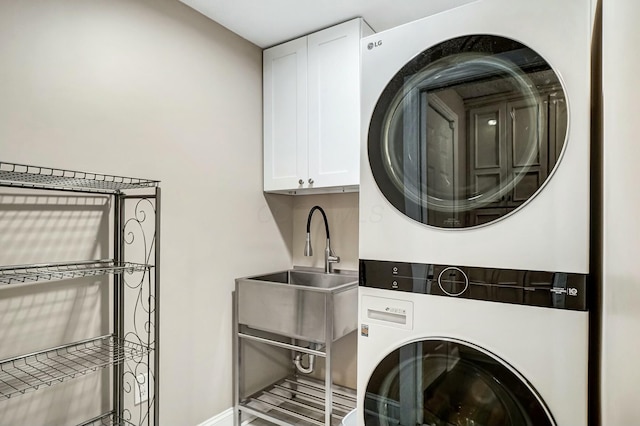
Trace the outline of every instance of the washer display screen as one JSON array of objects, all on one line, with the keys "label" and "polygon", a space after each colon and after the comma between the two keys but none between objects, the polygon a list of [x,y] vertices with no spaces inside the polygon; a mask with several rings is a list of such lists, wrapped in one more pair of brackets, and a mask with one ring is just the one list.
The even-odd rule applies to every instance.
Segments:
[{"label": "washer display screen", "polygon": [[555,424],[548,410],[534,390],[518,372],[491,354],[464,342],[452,340],[425,340],[408,344],[392,352],[380,362],[370,378],[365,394],[364,417],[366,426],[415,425],[444,426],[458,425],[473,426],[551,426]]},{"label": "washer display screen", "polygon": [[452,39],[430,48],[416,56],[395,75],[385,88],[373,112],[368,135],[368,151],[370,166],[377,184],[386,198],[401,212],[419,222],[441,228],[462,228],[482,225],[506,216],[532,198],[549,178],[560,157],[568,130],[566,97],[560,80],[550,65],[538,53],[516,41],[492,35],[474,35]]}]

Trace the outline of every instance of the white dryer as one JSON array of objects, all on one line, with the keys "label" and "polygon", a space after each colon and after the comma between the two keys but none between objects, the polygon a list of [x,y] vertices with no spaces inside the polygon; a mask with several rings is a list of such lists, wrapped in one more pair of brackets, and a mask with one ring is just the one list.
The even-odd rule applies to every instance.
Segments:
[{"label": "white dryer", "polygon": [[369,288],[360,292],[360,325],[357,398],[359,426],[421,425],[438,426],[462,425],[471,426],[563,426],[587,425],[587,314],[578,310],[555,309],[434,296]]},{"label": "white dryer", "polygon": [[362,135],[360,201],[360,258],[588,274],[589,247],[590,137],[590,45],[593,15],[592,0],[481,0],[362,39]]}]

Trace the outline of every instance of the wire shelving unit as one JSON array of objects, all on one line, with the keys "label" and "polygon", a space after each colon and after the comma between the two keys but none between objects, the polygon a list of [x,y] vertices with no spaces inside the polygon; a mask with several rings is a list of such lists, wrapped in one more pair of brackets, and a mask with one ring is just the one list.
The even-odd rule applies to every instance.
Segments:
[{"label": "wire shelving unit", "polygon": [[27,188],[49,189],[63,191],[88,192],[112,194],[118,193],[124,190],[157,187],[160,181],[119,176],[52,168],[4,162],[0,162],[0,183],[4,186],[11,186]]},{"label": "wire shelving unit", "polygon": [[[23,284],[42,285],[46,282],[100,276],[111,277],[104,283],[112,286],[112,299],[107,317],[111,317],[110,333],[85,340],[65,343],[59,346],[0,360],[0,402],[106,369],[111,369],[110,384],[101,391],[111,393],[111,408],[79,426],[158,426],[159,402],[159,289],[160,181],[121,176],[28,165],[0,161],[0,186],[32,190],[65,191],[94,194],[111,198],[111,202],[107,204],[112,211],[113,231],[112,258],[63,262],[0,266],[0,298],[5,297],[1,289]],[[146,386],[149,397],[145,403],[134,402],[133,392],[140,386]],[[130,252],[139,252],[138,246],[142,246],[143,260],[134,262],[127,259]],[[131,228],[143,234],[137,241]],[[144,383],[137,377],[142,371],[147,377]]]}]

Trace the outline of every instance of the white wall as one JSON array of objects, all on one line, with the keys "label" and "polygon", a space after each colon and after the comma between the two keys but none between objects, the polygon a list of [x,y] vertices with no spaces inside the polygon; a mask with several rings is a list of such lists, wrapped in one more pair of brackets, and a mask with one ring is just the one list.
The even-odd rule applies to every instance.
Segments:
[{"label": "white wall", "polygon": [[[262,125],[261,50],[174,0],[7,0],[0,2],[0,160],[159,179],[163,189],[162,231],[161,352],[161,425],[196,425],[231,406],[231,295],[233,278],[291,266],[292,199],[281,196],[262,195]],[[43,419],[55,411],[57,420],[41,424],[67,424],[65,401],[60,398],[40,407]],[[23,424],[37,425],[38,420],[23,419]],[[0,251],[10,250],[4,243]]]},{"label": "white wall", "polygon": [[640,211],[640,191],[637,186],[640,179],[640,151],[638,118],[640,93],[638,78],[640,74],[640,57],[637,53],[640,42],[640,29],[636,18],[640,15],[640,2],[626,0],[604,0],[603,5],[603,81],[604,103],[604,222],[603,290],[604,294],[603,318],[602,425],[609,426],[640,424],[639,398],[640,368],[637,361],[640,357],[640,270],[638,266],[640,255],[640,221],[637,216]]}]

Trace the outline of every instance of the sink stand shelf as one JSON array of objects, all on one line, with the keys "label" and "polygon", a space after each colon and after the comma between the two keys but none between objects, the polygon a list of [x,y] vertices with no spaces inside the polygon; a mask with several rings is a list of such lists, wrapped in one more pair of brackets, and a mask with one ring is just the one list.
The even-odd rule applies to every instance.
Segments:
[{"label": "sink stand shelf", "polygon": [[[289,337],[273,335],[269,338],[259,336],[260,332],[239,324],[235,321],[234,358],[236,363],[234,367],[235,385],[234,393],[235,403],[235,425],[243,424],[242,414],[260,418],[281,426],[291,426],[301,424],[321,426],[339,426],[343,417],[356,407],[356,394],[355,390],[334,384],[331,375],[331,362],[332,342],[328,342],[318,349],[285,342]],[[300,353],[316,356],[325,359],[325,377],[323,381],[292,371],[291,375],[277,381],[246,397],[242,397],[243,389],[242,365],[242,341],[251,341]]]},{"label": "sink stand shelf", "polygon": [[[240,405],[240,409],[248,414],[265,419],[273,423],[283,425],[290,425],[289,420],[319,426],[325,425],[325,403],[326,387],[322,381],[296,375],[283,379],[247,398]],[[333,411],[331,418],[331,425],[339,425],[341,421],[356,405],[356,395],[354,390],[338,386],[334,384],[332,388]]]}]

